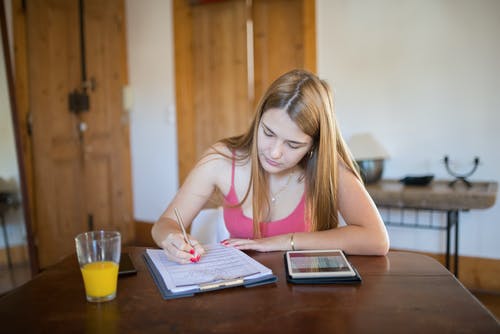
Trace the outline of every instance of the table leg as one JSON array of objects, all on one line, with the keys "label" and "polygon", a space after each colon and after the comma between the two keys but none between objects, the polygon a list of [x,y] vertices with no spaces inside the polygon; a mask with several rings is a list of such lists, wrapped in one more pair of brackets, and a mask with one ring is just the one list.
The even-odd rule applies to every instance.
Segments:
[{"label": "table leg", "polygon": [[454,251],[455,249],[454,256],[454,274],[458,279],[458,263],[459,259],[458,255],[459,253],[458,249],[459,241],[459,226],[458,211],[453,211],[453,216],[455,228],[455,244]]},{"label": "table leg", "polygon": [[12,267],[12,262],[9,245],[8,237],[6,228],[5,223],[4,215],[2,213],[0,216],[1,224],[1,226],[3,233],[7,258],[8,267],[11,269]]},{"label": "table leg", "polygon": [[454,275],[458,278],[458,268],[459,256],[458,258],[459,250],[459,223],[458,214],[459,214],[458,210],[447,211],[446,236],[446,268],[450,270],[450,245],[451,229],[454,225],[454,232],[455,236],[454,245],[454,267],[453,271]]},{"label": "table leg", "polygon": [[446,230],[446,250],[445,265],[448,270],[450,269],[450,240],[451,220],[451,211],[447,211]]}]

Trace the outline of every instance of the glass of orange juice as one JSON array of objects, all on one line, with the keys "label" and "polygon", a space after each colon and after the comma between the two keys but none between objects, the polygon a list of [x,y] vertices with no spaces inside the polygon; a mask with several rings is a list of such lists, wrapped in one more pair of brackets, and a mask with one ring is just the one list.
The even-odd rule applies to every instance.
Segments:
[{"label": "glass of orange juice", "polygon": [[91,231],[76,235],[75,240],[78,260],[82,274],[84,283],[87,301],[92,302],[101,302],[113,300],[116,296],[118,272],[121,250],[121,236],[119,232],[113,231]]}]

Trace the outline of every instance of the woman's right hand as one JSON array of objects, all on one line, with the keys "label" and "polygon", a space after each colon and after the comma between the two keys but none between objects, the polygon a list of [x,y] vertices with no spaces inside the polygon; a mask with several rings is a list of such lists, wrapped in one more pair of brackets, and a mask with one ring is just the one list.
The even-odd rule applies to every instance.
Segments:
[{"label": "woman's right hand", "polygon": [[165,239],[160,243],[168,259],[175,262],[183,264],[194,263],[198,262],[202,256],[205,252],[204,248],[200,245],[198,241],[190,237],[190,240],[193,246],[192,247],[186,242],[182,233],[169,233]]}]

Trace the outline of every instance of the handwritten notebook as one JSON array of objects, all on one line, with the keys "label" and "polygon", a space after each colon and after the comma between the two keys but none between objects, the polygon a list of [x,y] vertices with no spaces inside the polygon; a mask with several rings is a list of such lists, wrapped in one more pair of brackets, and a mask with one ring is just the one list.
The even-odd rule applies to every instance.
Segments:
[{"label": "handwritten notebook", "polygon": [[147,249],[144,256],[148,268],[164,299],[170,299],[191,296],[197,293],[239,286],[251,287],[274,282],[278,279],[270,269],[264,266],[236,248],[216,244],[212,245],[204,245],[206,252],[198,263],[186,264],[178,264],[168,260],[162,249]]}]

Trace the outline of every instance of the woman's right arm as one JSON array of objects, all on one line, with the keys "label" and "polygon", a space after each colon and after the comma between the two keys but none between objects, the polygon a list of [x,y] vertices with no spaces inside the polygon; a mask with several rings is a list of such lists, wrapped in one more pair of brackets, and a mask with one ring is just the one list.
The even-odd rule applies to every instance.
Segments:
[{"label": "woman's right arm", "polygon": [[178,225],[174,210],[176,207],[182,217],[186,230],[190,226],[193,220],[211,197],[215,189],[219,187],[221,177],[228,177],[227,171],[228,159],[215,152],[213,149],[209,149],[203,157],[192,170],[168,207],[153,226],[152,231],[152,236],[157,245],[165,250],[167,257],[171,260],[181,263],[191,263],[196,256],[204,253],[202,246],[194,239],[190,237],[194,247],[194,255],[190,245],[185,242],[182,232]]}]

